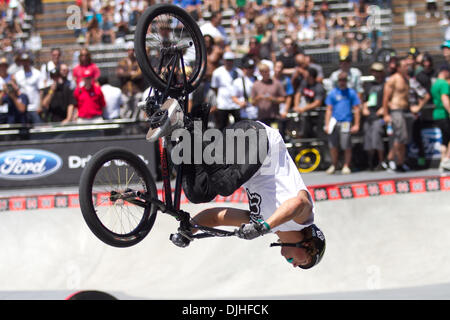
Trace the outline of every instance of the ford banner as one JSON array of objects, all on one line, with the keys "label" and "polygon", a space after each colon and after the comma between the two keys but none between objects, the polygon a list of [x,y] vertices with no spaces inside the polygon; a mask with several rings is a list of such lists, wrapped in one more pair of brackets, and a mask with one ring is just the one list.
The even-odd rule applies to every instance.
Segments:
[{"label": "ford banner", "polygon": [[18,149],[0,153],[0,178],[14,180],[22,180],[42,178],[43,177],[54,173],[60,169],[62,164],[62,159],[57,154],[43,150],[37,149]]},{"label": "ford banner", "polygon": [[106,147],[113,146],[123,147],[137,154],[147,165],[153,177],[157,179],[157,167],[155,153],[155,144],[146,142],[145,137],[134,137],[102,139],[95,139],[89,138],[73,140],[46,140],[15,143],[0,143],[0,189],[39,187],[77,186],[82,172],[90,158],[98,151]]}]

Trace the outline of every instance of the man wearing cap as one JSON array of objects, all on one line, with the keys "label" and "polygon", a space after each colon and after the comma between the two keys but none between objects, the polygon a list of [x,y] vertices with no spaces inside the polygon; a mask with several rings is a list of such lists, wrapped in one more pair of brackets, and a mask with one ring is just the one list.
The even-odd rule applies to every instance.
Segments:
[{"label": "man wearing cap", "polygon": [[330,77],[332,84],[333,88],[338,87],[338,80],[340,72],[345,72],[348,76],[347,87],[353,89],[357,92],[360,99],[362,98],[363,90],[361,78],[362,74],[359,69],[351,66],[351,59],[350,55],[340,56],[340,68],[332,73]]},{"label": "man wearing cap", "polygon": [[0,124],[6,123],[11,124],[18,123],[23,124],[27,123],[27,111],[28,99],[26,95],[20,92],[20,90],[13,78],[7,83],[3,83],[0,87]]},{"label": "man wearing cap", "polygon": [[73,91],[65,83],[59,69],[55,68],[50,71],[50,75],[51,85],[43,90],[43,97],[42,104],[43,114],[42,116],[45,121],[52,122],[60,122],[64,124],[72,120],[75,102]]},{"label": "man wearing cap", "polygon": [[229,124],[229,115],[233,115],[234,122],[238,122],[241,119],[240,114],[240,107],[232,101],[233,81],[242,75],[242,71],[234,66],[235,56],[233,52],[228,51],[223,54],[224,65],[219,67],[213,71],[211,82],[211,88],[216,92],[217,100],[217,109],[215,112],[216,125],[217,129],[221,130]]},{"label": "man wearing cap", "polygon": [[84,85],[75,89],[74,93],[76,110],[77,110],[75,118],[76,118],[78,122],[82,122],[86,120],[90,121],[97,120],[102,120],[103,110],[106,104],[103,94],[100,87],[94,83],[94,73],[88,69],[83,72],[83,81]]},{"label": "man wearing cap", "polygon": [[[374,80],[365,84],[364,89],[362,108],[362,114],[365,118],[363,129],[364,135],[364,149],[368,152],[369,160],[369,169],[377,171],[387,168],[387,166],[384,162],[384,144],[383,140],[384,132],[383,109],[382,110],[383,96],[383,91],[385,80],[384,66],[381,62],[376,62],[371,65],[371,72],[374,77]],[[378,159],[378,164],[374,169],[373,159],[376,152]]]},{"label": "man wearing cap", "polygon": [[41,91],[42,87],[41,76],[41,72],[32,66],[31,61],[31,57],[26,53],[21,53],[20,59],[22,67],[15,75],[16,81],[20,88],[22,92],[26,94],[29,100],[28,109],[27,111],[28,115],[28,120],[32,123],[41,123],[42,121],[39,114],[42,111],[41,106]]},{"label": "man wearing cap", "polygon": [[446,61],[445,64],[450,64],[450,40],[445,40],[441,45],[442,53]]}]

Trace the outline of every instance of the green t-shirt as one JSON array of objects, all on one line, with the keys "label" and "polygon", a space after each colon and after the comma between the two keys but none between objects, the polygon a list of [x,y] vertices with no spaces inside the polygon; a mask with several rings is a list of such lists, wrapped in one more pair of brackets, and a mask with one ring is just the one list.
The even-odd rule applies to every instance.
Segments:
[{"label": "green t-shirt", "polygon": [[449,115],[442,102],[441,97],[444,94],[450,95],[450,85],[446,80],[442,79],[437,79],[433,85],[432,86],[431,91],[433,102],[435,106],[435,108],[433,111],[433,120],[440,120],[445,119],[449,117]]}]

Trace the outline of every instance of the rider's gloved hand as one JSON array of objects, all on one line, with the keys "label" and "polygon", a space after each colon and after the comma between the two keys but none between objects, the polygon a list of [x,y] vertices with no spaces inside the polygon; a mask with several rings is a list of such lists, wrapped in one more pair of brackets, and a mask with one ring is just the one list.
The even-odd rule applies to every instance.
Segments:
[{"label": "rider's gloved hand", "polygon": [[170,235],[170,239],[176,246],[181,247],[183,248],[188,246],[190,244],[190,240],[181,234],[179,233],[175,233],[177,234],[172,234]]},{"label": "rider's gloved hand", "polygon": [[243,224],[240,228],[236,230],[237,236],[243,239],[250,240],[258,237],[268,233],[270,232],[270,227],[267,222],[263,220],[259,220],[256,222],[249,223],[247,224]]}]

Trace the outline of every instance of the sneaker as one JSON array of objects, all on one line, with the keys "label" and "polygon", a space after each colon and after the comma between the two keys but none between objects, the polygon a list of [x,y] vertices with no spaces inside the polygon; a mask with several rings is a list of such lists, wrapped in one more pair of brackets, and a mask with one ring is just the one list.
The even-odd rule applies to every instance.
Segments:
[{"label": "sneaker", "polygon": [[382,169],[387,170],[389,168],[388,163],[387,163],[384,161],[383,161],[378,165],[382,167]]},{"label": "sneaker", "polygon": [[397,166],[395,162],[391,160],[391,161],[388,162],[389,169],[395,171],[397,168]]},{"label": "sneaker", "polygon": [[439,168],[445,170],[450,170],[450,159],[446,159],[448,160],[441,161]]},{"label": "sneaker", "polygon": [[348,166],[344,166],[342,169],[341,173],[344,174],[351,174],[351,170]]},{"label": "sneaker", "polygon": [[330,175],[335,173],[335,167],[336,166],[332,165],[326,170],[326,174],[330,174]]},{"label": "sneaker", "polygon": [[161,137],[168,136],[176,129],[184,127],[184,113],[181,107],[176,99],[168,99],[161,107],[161,109],[157,111],[151,116],[149,120],[150,124],[150,128],[145,138],[150,142],[155,142]]}]

